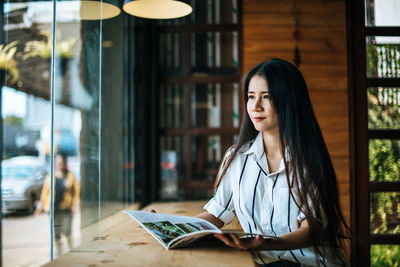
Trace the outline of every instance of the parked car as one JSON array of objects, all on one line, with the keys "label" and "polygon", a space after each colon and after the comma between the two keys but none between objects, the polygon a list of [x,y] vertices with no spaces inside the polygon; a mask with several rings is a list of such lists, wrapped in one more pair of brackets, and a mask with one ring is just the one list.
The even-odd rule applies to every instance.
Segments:
[{"label": "parked car", "polygon": [[47,172],[45,162],[37,157],[33,156],[18,156],[2,161],[2,201],[2,210],[4,214],[14,211],[21,210],[26,210],[31,214],[35,211],[36,207],[39,202],[41,192]]}]

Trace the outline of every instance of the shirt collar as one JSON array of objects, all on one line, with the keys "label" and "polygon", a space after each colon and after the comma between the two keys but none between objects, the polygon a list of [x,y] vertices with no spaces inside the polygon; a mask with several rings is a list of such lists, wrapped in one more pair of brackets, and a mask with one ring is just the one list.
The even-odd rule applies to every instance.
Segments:
[{"label": "shirt collar", "polygon": [[[259,132],[254,141],[250,142],[243,146],[242,153],[247,155],[253,153],[255,154],[255,158],[257,161],[261,159],[264,153],[264,147],[263,143],[262,132]],[[286,146],[285,153],[285,157],[287,162],[290,161],[290,156],[288,148]]]},{"label": "shirt collar", "polygon": [[253,153],[255,154],[255,158],[257,161],[263,156],[264,152],[263,140],[262,136],[262,132],[259,132],[257,136],[254,140],[254,141],[249,143],[248,145],[243,148],[245,149],[242,153],[247,155]]}]

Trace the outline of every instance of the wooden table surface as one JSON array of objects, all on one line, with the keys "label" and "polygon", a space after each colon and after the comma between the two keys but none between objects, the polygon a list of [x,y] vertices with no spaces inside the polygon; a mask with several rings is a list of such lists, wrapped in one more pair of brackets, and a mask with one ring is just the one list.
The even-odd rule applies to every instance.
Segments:
[{"label": "wooden table surface", "polygon": [[[226,247],[208,247],[187,248],[167,250],[158,243],[152,236],[139,226],[136,222],[121,211],[112,216],[113,224],[102,230],[100,236],[93,239],[73,249],[69,252],[44,266],[88,266],[92,267],[99,266],[155,266],[159,267],[172,266],[197,266],[201,267],[224,266],[257,266],[251,256],[250,252],[236,250]],[[153,203],[143,210],[154,209],[160,213],[164,213],[188,216],[192,216],[198,213],[202,212],[202,208],[205,203],[201,201],[192,201],[188,202],[173,202]],[[226,228],[231,229],[236,229],[240,227],[238,223],[233,223]]]}]

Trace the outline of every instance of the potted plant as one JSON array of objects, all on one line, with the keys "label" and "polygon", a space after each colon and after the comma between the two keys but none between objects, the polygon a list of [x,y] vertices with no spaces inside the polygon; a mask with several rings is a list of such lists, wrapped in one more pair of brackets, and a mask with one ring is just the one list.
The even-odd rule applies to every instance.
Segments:
[{"label": "potted plant", "polygon": [[30,41],[26,42],[24,50],[25,54],[23,57],[24,60],[29,58],[32,57],[40,56],[42,58],[46,60],[50,60],[51,56],[52,42],[51,38],[50,33],[49,33],[45,31],[40,31],[40,34],[45,37],[45,40],[36,41]]},{"label": "potted plant", "polygon": [[[44,31],[40,31],[41,35],[44,37],[43,40],[28,41],[25,45],[24,50],[25,54],[23,58],[25,59],[38,56],[46,60],[50,61],[51,56],[52,52],[52,42],[51,33]],[[57,31],[57,39],[55,45],[55,53],[56,57],[60,59],[61,73],[64,75],[66,72],[66,68],[68,61],[74,57],[73,49],[75,42],[75,38],[70,38],[66,40],[60,41],[61,33]]]},{"label": "potted plant", "polygon": [[6,45],[1,43],[0,47],[0,57],[1,85],[3,85],[5,81],[4,79],[5,77],[5,72],[8,72],[12,78],[11,77],[9,82],[14,83],[18,80],[19,76],[19,72],[17,66],[17,62],[14,58],[14,57],[17,50],[16,44],[17,46],[17,41],[14,41]]}]

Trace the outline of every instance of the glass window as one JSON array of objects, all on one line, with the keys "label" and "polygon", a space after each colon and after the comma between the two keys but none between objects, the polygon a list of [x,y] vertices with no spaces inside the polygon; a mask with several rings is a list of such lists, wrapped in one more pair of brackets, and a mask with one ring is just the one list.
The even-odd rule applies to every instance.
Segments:
[{"label": "glass window", "polygon": [[398,0],[365,0],[365,26],[400,26],[400,17],[397,15],[400,14],[400,4]]},{"label": "glass window", "polygon": [[56,1],[57,12],[53,21],[53,2],[19,2],[7,2],[4,6],[5,19],[4,28],[5,41],[9,60],[6,70],[1,72],[3,133],[4,138],[2,168],[2,211],[8,215],[3,219],[3,266],[40,266],[51,260],[51,255],[56,258],[87,240],[93,240],[100,232],[102,219],[124,208],[134,201],[133,143],[131,114],[133,101],[132,94],[124,81],[126,56],[127,40],[124,36],[125,20],[120,16],[107,20],[96,19],[88,20],[81,19],[83,7],[79,1]]},{"label": "glass window", "polygon": [[391,37],[393,36],[366,36],[366,53],[367,73],[367,77],[375,78],[400,78],[400,36]]},{"label": "glass window", "polygon": [[[50,170],[49,160],[51,128],[50,95],[50,70],[49,60],[51,56],[52,49],[48,41],[48,27],[42,26],[47,23],[37,23],[39,11],[51,10],[52,2],[45,2],[36,4],[23,2],[17,3],[6,2],[4,6],[4,42],[7,46],[2,46],[0,52],[8,55],[10,59],[0,63],[1,68],[5,66],[5,70],[1,72],[1,111],[3,127],[2,176],[1,184],[2,196],[2,223],[3,238],[2,243],[3,257],[2,262],[4,266],[41,266],[50,260],[51,243],[50,234],[50,222],[48,213],[43,213],[33,216],[34,212],[40,205],[40,199],[45,182]],[[35,51],[29,50],[34,45],[38,45]]]},{"label": "glass window", "polygon": [[370,234],[400,234],[400,192],[375,192],[370,194]]},{"label": "glass window", "polygon": [[400,180],[400,140],[382,139],[371,139],[369,142],[369,180],[379,182],[392,182]]},{"label": "glass window", "polygon": [[376,87],[378,88],[368,88],[367,94],[368,102],[368,129],[400,129],[400,88]]}]

